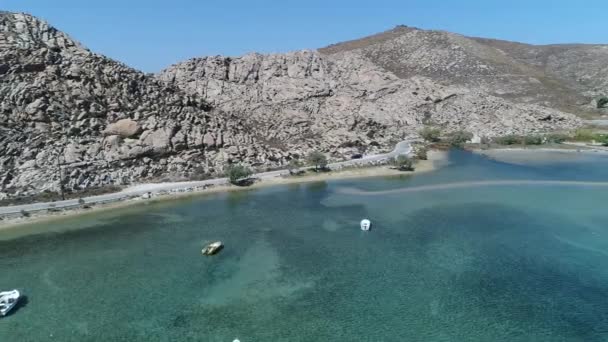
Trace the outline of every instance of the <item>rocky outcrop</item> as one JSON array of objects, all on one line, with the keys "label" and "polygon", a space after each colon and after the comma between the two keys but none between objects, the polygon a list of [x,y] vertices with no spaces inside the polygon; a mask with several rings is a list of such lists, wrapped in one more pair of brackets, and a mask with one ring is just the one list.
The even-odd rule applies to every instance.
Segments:
[{"label": "rocky outcrop", "polygon": [[279,166],[314,149],[322,150],[337,158],[362,150],[370,151],[389,150],[399,140],[416,133],[425,124],[442,125],[446,130],[467,129],[479,136],[547,131],[577,127],[581,121],[571,115],[536,105],[513,103],[475,88],[441,84],[432,79],[415,75],[405,78],[389,70],[360,51],[340,51],[329,54],[309,51],[270,55],[250,54],[239,58],[217,57],[197,58],[171,67],[157,75],[148,75],[91,52],[60,31],[29,15],[0,12],[0,198],[33,194],[46,190],[57,191],[61,180],[67,190],[168,178],[177,179],[221,173],[227,163],[239,161],[260,169]]},{"label": "rocky outcrop", "polygon": [[352,51],[327,56],[314,51],[300,51],[291,53],[271,55],[250,54],[239,58],[217,57],[197,58],[173,66],[158,74],[160,79],[191,94],[200,96],[217,110],[234,113],[247,121],[261,137],[290,150],[319,147],[323,150],[341,154],[352,152],[353,147],[364,146],[368,147],[381,146],[385,148],[408,135],[414,135],[424,125],[437,125],[449,130],[466,129],[480,136],[530,133],[572,128],[580,122],[573,116],[537,105],[515,104],[480,91],[461,87],[440,85],[430,79],[421,77],[401,78],[376,65],[364,56]]}]

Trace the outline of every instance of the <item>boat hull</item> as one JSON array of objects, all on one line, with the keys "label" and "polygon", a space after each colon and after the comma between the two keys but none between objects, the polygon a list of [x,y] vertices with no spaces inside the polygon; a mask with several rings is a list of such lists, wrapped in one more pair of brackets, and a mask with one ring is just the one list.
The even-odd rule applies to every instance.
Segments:
[{"label": "boat hull", "polygon": [[220,242],[215,242],[211,244],[210,244],[202,249],[202,254],[208,256],[214,255],[216,254],[223,249],[223,244]]},{"label": "boat hull", "polygon": [[14,308],[17,304],[21,296],[19,290],[13,290],[11,291],[0,292],[0,316],[3,317],[9,314]]},{"label": "boat hull", "polygon": [[371,228],[371,221],[367,220],[369,219],[363,219],[360,224],[361,230],[365,231],[369,231]]}]

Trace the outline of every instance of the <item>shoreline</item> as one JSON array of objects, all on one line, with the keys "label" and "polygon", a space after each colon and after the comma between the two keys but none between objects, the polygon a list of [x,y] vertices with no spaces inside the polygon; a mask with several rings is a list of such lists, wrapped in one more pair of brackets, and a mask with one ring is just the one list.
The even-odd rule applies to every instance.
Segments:
[{"label": "shoreline", "polygon": [[595,154],[608,154],[608,147],[600,146],[591,146],[579,143],[565,143],[561,144],[557,144],[546,146],[541,145],[519,146],[514,145],[494,146],[484,149],[479,146],[476,146],[470,149],[471,152],[480,153],[488,152],[488,153],[504,151],[510,151],[514,152],[519,151],[527,151],[556,152],[572,153]]},{"label": "shoreline", "polygon": [[439,169],[447,160],[447,151],[429,151],[427,160],[421,160],[415,161],[415,171],[400,171],[393,169],[386,165],[378,166],[367,166],[348,168],[325,173],[309,174],[298,176],[279,176],[271,178],[261,179],[249,186],[238,186],[227,184],[217,185],[197,190],[186,192],[156,194],[150,199],[135,198],[120,200],[113,202],[96,204],[89,209],[79,208],[67,208],[57,212],[40,211],[31,213],[29,217],[6,217],[0,221],[0,231],[16,229],[22,226],[49,223],[71,218],[99,213],[150,203],[168,202],[172,200],[238,191],[244,191],[260,189],[275,186],[303,183],[319,182],[336,180],[381,177],[391,177],[413,175],[430,172]]},{"label": "shoreline", "polygon": [[471,152],[489,159],[501,162],[516,164],[539,164],[551,162],[565,162],[580,158],[591,156],[603,157],[608,156],[608,149],[595,147],[569,144],[544,147],[515,147],[493,148],[488,149],[474,148],[470,149]]},{"label": "shoreline", "polygon": [[[204,188],[198,188],[188,192],[180,192],[156,193],[152,198],[144,199],[140,197],[123,199],[105,203],[99,203],[87,209],[80,207],[62,209],[56,212],[42,211],[33,212],[28,216],[5,217],[0,220],[0,231],[14,229],[22,226],[49,223],[80,216],[88,215],[150,203],[159,203],[178,199],[238,191],[254,190],[268,187],[292,184],[363,178],[404,176],[430,172],[440,168],[447,162],[447,151],[433,150],[428,153],[428,160],[421,160],[415,161],[415,171],[400,171],[392,169],[386,165],[370,165],[346,168],[325,173],[307,174],[300,176],[278,176],[260,179],[250,186],[237,186],[229,184],[223,184],[215,185]],[[584,146],[567,144],[547,147],[538,146],[528,147],[521,146],[517,147],[509,146],[484,149],[477,147],[470,148],[468,151],[494,160],[512,163],[525,162],[533,160],[538,162],[547,161],[560,161],[554,156],[547,156],[538,159],[538,153],[562,153],[566,156],[583,155],[608,155],[608,149],[595,148],[591,146]],[[150,184],[139,184],[132,186],[146,188]],[[514,158],[509,158],[511,153]],[[534,154],[533,158],[530,154]]]}]

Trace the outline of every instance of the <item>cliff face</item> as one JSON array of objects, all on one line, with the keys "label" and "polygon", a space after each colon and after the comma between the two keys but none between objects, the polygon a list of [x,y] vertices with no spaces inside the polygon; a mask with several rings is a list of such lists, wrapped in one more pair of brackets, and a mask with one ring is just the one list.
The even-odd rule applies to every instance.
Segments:
[{"label": "cliff face", "polygon": [[426,123],[440,125],[449,130],[466,129],[480,136],[547,131],[577,127],[581,121],[570,114],[532,104],[511,102],[474,87],[439,83],[431,78],[412,74],[404,78],[358,49],[328,53],[305,51],[273,55],[250,54],[239,58],[213,57],[193,59],[173,66],[157,75],[144,74],[105,57],[93,53],[44,22],[25,14],[0,13],[0,198],[59,190],[59,163],[66,190],[72,190],[164,178],[178,179],[217,173],[229,162],[243,162],[259,168],[279,166],[316,148],[337,157],[345,156],[359,149],[374,151],[391,148],[396,141],[413,134]]}]

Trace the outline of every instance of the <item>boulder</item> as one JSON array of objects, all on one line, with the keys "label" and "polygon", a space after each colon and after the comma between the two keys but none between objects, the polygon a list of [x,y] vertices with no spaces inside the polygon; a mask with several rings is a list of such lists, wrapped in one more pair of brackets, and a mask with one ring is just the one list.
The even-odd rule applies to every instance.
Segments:
[{"label": "boulder", "polygon": [[141,132],[141,128],[137,122],[133,120],[129,119],[122,119],[108,125],[104,131],[104,135],[117,135],[126,138],[135,136]]},{"label": "boulder", "polygon": [[142,135],[140,139],[141,144],[152,148],[153,153],[158,154],[163,154],[169,151],[172,147],[171,143],[171,139],[173,135],[173,129],[170,127],[166,127],[153,131],[145,131]]}]

